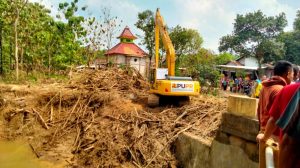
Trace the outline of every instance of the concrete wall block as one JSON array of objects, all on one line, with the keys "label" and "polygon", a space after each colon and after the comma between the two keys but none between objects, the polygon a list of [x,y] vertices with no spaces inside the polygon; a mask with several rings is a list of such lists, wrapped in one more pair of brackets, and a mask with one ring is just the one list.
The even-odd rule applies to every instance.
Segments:
[{"label": "concrete wall block", "polygon": [[226,144],[230,144],[229,137],[230,136],[226,133],[219,131],[218,132],[215,139],[216,140],[222,143]]},{"label": "concrete wall block", "polygon": [[191,168],[258,168],[258,156],[257,158],[258,150],[256,144],[235,136],[224,134],[220,136],[227,137],[229,143],[225,144],[217,140],[213,140],[212,143],[202,139],[199,137],[189,133],[181,133],[177,139],[174,144],[175,146],[175,155],[179,163],[178,167]]},{"label": "concrete wall block", "polygon": [[256,115],[256,113],[258,105],[258,99],[246,97],[244,96],[233,95],[228,97],[228,112],[231,113],[236,114],[253,118],[257,118]]},{"label": "concrete wall block", "polygon": [[207,141],[199,137],[189,133],[181,133],[175,142],[175,153],[176,157],[180,164],[179,166],[186,168],[200,168],[198,167],[205,168],[211,168],[210,161],[211,158],[210,153],[210,143]]},{"label": "concrete wall block", "polygon": [[[211,148],[211,168],[256,168],[258,167],[258,163],[253,161],[249,158],[245,152],[241,147],[233,145],[229,145],[221,143],[217,141],[213,141]],[[198,166],[201,167],[201,166],[202,165]]]},{"label": "concrete wall block", "polygon": [[244,148],[245,144],[245,141],[242,139],[236,136],[229,136],[229,139],[230,145],[237,146],[241,148]]},{"label": "concrete wall block", "polygon": [[259,129],[259,127],[258,120],[256,119],[250,118],[243,116],[238,115],[229,113],[223,113],[222,116],[222,120],[220,128],[221,131],[228,134],[234,135],[241,138],[251,141],[256,142],[256,137],[258,133]]},{"label": "concrete wall block", "polygon": [[244,150],[247,155],[248,155],[250,159],[256,162],[259,162],[259,148],[257,144],[249,142],[246,142]]}]

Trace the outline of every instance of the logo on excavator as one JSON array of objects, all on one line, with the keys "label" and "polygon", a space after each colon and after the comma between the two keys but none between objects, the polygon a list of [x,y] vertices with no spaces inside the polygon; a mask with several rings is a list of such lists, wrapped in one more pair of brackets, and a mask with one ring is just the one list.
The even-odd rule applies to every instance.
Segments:
[{"label": "logo on excavator", "polygon": [[192,83],[188,83],[176,82],[172,82],[171,87],[171,91],[174,92],[193,92],[194,90],[194,84]]}]

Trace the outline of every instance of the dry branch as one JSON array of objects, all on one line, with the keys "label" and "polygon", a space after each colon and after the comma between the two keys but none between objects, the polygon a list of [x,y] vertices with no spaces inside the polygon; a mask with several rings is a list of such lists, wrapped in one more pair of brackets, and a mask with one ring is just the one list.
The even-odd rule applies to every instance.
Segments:
[{"label": "dry branch", "polygon": [[35,114],[37,115],[38,120],[42,126],[46,129],[50,129],[49,128],[47,124],[43,118],[38,111],[33,108],[34,109],[32,109]]}]

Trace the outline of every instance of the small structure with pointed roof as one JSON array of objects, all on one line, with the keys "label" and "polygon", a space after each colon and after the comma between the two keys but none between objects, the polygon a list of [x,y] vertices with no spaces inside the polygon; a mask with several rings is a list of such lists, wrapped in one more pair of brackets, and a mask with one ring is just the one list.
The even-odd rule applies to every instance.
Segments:
[{"label": "small structure with pointed roof", "polygon": [[134,40],[137,39],[131,32],[128,26],[126,26],[121,34],[118,38],[120,39],[120,42],[105,53],[105,55],[107,58],[108,62],[110,62],[119,66],[120,65],[125,65],[130,66],[135,68],[144,76],[146,76],[146,71],[148,63],[147,64],[148,60],[147,53],[134,43]]}]

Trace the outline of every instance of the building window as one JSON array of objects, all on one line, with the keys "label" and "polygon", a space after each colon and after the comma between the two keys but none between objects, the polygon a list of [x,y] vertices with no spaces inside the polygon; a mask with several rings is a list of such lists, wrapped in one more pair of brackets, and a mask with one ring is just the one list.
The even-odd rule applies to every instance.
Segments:
[{"label": "building window", "polygon": [[136,59],[135,57],[134,62],[137,62],[137,58]]}]

